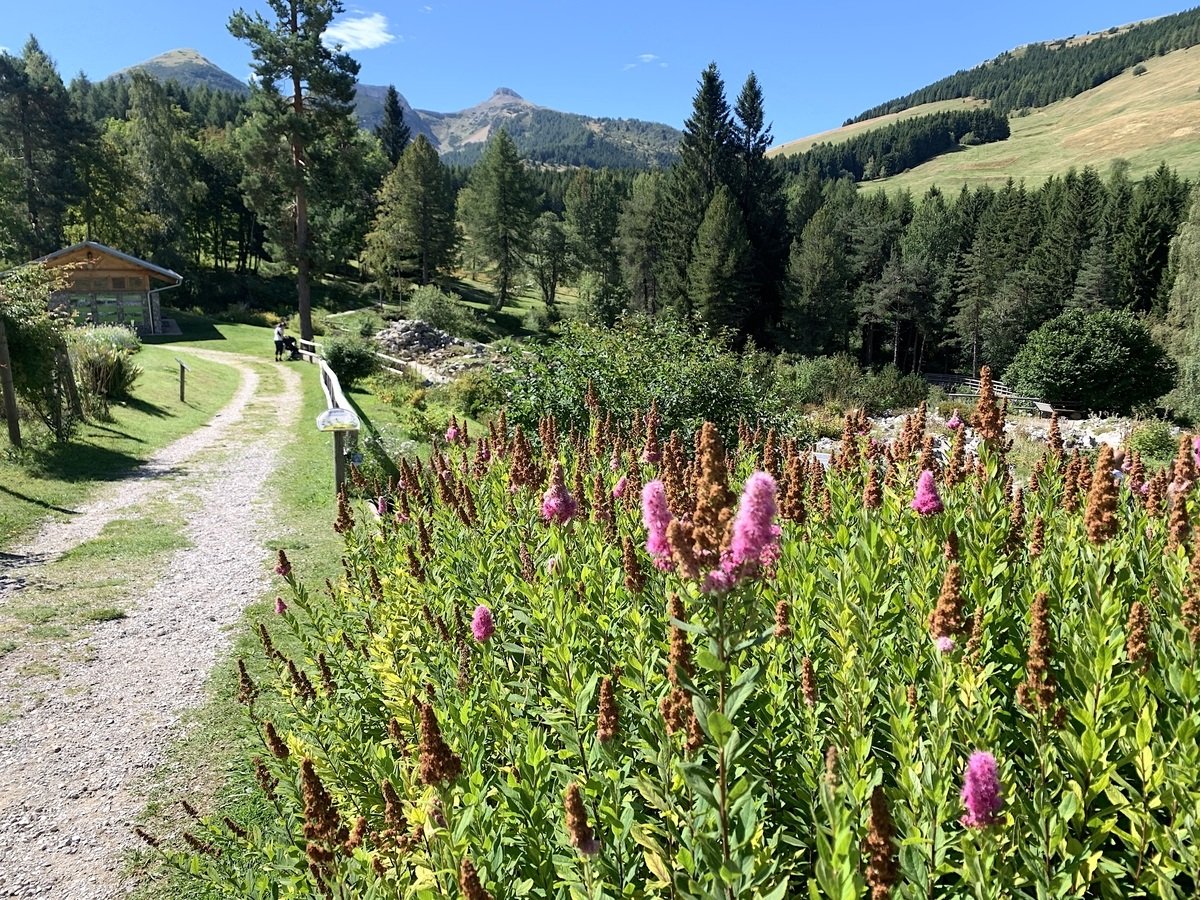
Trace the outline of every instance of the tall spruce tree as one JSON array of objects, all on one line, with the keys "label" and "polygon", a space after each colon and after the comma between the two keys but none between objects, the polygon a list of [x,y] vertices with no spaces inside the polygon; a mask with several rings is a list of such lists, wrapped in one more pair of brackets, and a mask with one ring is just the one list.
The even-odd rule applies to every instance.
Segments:
[{"label": "tall spruce tree", "polygon": [[0,52],[0,153],[16,161],[20,179],[19,208],[13,219],[16,227],[14,255],[23,260],[46,254],[62,246],[68,207],[83,194],[83,184],[78,175],[78,160],[90,142],[90,131],[77,116],[55,64],[31,36],[19,56]]},{"label": "tall spruce tree", "polygon": [[690,116],[685,122],[679,150],[679,158],[667,176],[662,198],[660,250],[657,280],[662,304],[690,316],[695,310],[689,292],[689,271],[698,230],[718,186],[729,183],[732,170],[734,125],[724,91],[724,84],[715,63],[711,63],[702,73]]},{"label": "tall spruce tree", "polygon": [[399,94],[393,85],[389,85],[384,100],[382,120],[375,130],[375,134],[379,139],[384,153],[392,166],[396,166],[411,138],[411,130],[405,121]]},{"label": "tall spruce tree", "polygon": [[321,39],[333,18],[344,9],[340,0],[267,0],[274,20],[270,22],[259,13],[235,12],[227,24],[232,35],[251,44],[256,85],[253,91],[244,142],[248,172],[246,191],[276,244],[296,268],[299,321],[302,339],[312,340],[311,284],[314,254],[309,228],[309,205],[317,166],[309,156],[320,143],[335,150],[341,140],[329,141],[332,132],[352,133],[356,128],[352,115],[358,64],[339,47],[329,47]]},{"label": "tall spruce tree", "polygon": [[741,295],[747,282],[747,270],[752,264],[752,251],[740,209],[728,188],[720,184],[716,190],[698,230],[690,268],[689,292],[698,318],[712,329],[727,328],[740,332],[746,327],[747,308]]},{"label": "tall spruce tree", "polygon": [[660,198],[662,175],[657,172],[642,172],[635,177],[629,198],[623,206],[618,229],[622,271],[629,304],[632,308],[651,314],[658,313],[660,304],[657,274],[658,246],[656,236],[660,232],[658,217],[661,211]]},{"label": "tall spruce tree", "polygon": [[565,192],[565,228],[569,249],[577,271],[588,278],[589,290],[596,305],[606,309],[616,309],[623,305],[618,231],[621,211],[622,187],[610,173],[581,169],[573,177]]},{"label": "tall spruce tree", "polygon": [[750,72],[735,103],[734,142],[735,154],[733,187],[742,215],[750,247],[743,304],[747,307],[742,317],[747,327],[761,343],[765,343],[781,319],[783,295],[791,239],[782,170],[765,156],[773,140],[770,125],[765,123],[763,92],[755,74]]},{"label": "tall spruce tree", "polygon": [[472,242],[479,254],[492,265],[497,291],[491,308],[497,312],[509,301],[528,245],[530,225],[533,219],[533,195],[530,180],[516,146],[505,130],[501,129],[487,144],[479,161],[471,171],[466,192],[460,195],[460,211]]},{"label": "tall spruce tree", "polygon": [[400,277],[414,275],[420,284],[427,284],[452,262],[457,239],[455,220],[455,200],[449,172],[425,137],[421,134],[403,153],[397,166],[385,180],[380,195],[379,208],[372,232],[367,237],[367,262],[379,279],[392,289]]},{"label": "tall spruce tree", "polygon": [[1172,282],[1165,325],[1164,341],[1178,365],[1179,375],[1176,387],[1169,399],[1172,407],[1178,412],[1200,422],[1200,186],[1192,190],[1192,200],[1187,220],[1172,243],[1170,251]]}]

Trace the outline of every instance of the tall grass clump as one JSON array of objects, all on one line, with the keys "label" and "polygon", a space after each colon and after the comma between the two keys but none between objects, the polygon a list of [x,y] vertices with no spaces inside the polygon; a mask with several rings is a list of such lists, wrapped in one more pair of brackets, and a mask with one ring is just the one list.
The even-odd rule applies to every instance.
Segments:
[{"label": "tall grass clump", "polygon": [[180,871],[229,897],[903,897],[907,898],[1194,897],[1200,884],[1200,653],[1200,544],[1196,539],[1198,445],[1183,439],[1172,467],[1153,472],[1133,450],[1120,462],[1106,446],[1095,460],[1064,452],[1055,428],[1027,483],[1014,484],[1002,416],[985,374],[980,404],[944,461],[932,452],[922,408],[890,445],[871,438],[865,415],[851,415],[828,468],[771,429],[663,431],[658,411],[611,417],[603,390],[592,391],[574,429],[547,415],[534,436],[502,414],[485,433],[455,436],[425,464],[407,464],[364,505],[342,500],[334,527],[345,538],[344,576],[316,591],[280,552],[278,626],[290,635],[288,656],[262,631],[271,674],[257,685],[243,672],[240,694],[263,742],[246,756],[259,788],[255,822],[215,814],[189,830],[186,850],[162,849]]},{"label": "tall grass clump", "polygon": [[68,334],[68,348],[79,388],[90,413],[105,415],[111,402],[129,397],[142,369],[133,360],[141,345],[136,333],[128,328],[116,324],[73,328]]}]

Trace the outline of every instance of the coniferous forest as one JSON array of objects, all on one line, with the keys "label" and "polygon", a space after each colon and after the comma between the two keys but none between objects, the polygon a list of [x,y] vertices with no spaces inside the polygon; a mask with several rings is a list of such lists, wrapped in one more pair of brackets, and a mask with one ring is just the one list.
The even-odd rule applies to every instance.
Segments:
[{"label": "coniferous forest", "polygon": [[1049,102],[1095,84],[1141,58],[1200,41],[1200,11],[1191,11],[1088,41],[1029,47],[867,112],[874,115],[953,96],[986,97],[992,105],[915,117],[792,157],[767,158],[773,139],[765,89],[752,74],[734,97],[714,64],[702,72],[675,161],[656,169],[591,169],[522,158],[505,133],[492,138],[472,165],[449,164],[404,126],[399,104],[385,105],[384,121],[372,134],[355,127],[345,104],[314,103],[306,187],[307,247],[288,246],[289,195],[274,189],[282,162],[265,151],[280,122],[272,92],[256,87],[248,97],[157,81],[139,73],[94,83],[82,74],[65,84],[48,52],[33,37],[20,53],[0,56],[0,256],[15,264],[89,237],[185,272],[186,300],[200,306],[237,300],[257,304],[254,278],[304,265],[317,277],[340,274],[391,294],[463,267],[492,274],[501,306],[519,285],[569,283],[578,286],[582,316],[609,325],[628,311],[677,315],[756,346],[804,354],[851,353],[866,368],[891,363],[904,372],[1004,369],[1036,328],[1068,311],[1124,310],[1143,317],[1185,366],[1195,344],[1195,299],[1172,287],[1194,248],[1188,205],[1197,173],[1161,168],[1135,181],[1119,162],[1106,171],[1070,171],[1043,182],[918,195],[872,191],[866,184],[964,144],[1004,140],[1009,132],[1004,110]]}]

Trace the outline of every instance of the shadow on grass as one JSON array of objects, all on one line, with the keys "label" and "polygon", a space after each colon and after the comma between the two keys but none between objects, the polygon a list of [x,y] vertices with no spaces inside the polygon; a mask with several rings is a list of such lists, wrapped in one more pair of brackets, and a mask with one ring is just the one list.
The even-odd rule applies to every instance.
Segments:
[{"label": "shadow on grass", "polygon": [[496,296],[476,286],[456,278],[446,278],[444,282],[444,288],[461,296],[465,302],[471,306],[476,319],[479,333],[471,336],[479,340],[493,340],[505,337],[520,337],[529,336],[534,333],[526,328],[524,322],[528,309],[512,305],[516,298],[498,312],[490,308]]},{"label": "shadow on grass", "polygon": [[[378,434],[378,431],[359,403],[354,400],[353,390],[348,393],[347,398],[353,407],[363,426],[359,433],[360,445],[364,435]],[[390,477],[395,477],[399,476],[399,470],[393,460],[385,456],[380,460],[386,474]]]},{"label": "shadow on grass", "polygon": [[[78,511],[54,505],[38,498],[32,497],[0,484],[0,492],[8,495],[20,501],[48,510],[70,515],[77,514]],[[5,556],[0,553],[0,557]]]},{"label": "shadow on grass", "polygon": [[51,446],[41,453],[38,462],[38,471],[47,476],[67,481],[111,481],[123,478],[144,461],[140,458],[130,454],[90,444],[68,444]]},{"label": "shadow on grass", "polygon": [[177,310],[170,310],[170,317],[175,319],[180,328],[181,335],[147,335],[141,340],[145,344],[167,344],[188,341],[226,341],[225,336],[217,329],[213,320],[205,317],[197,316]]},{"label": "shadow on grass", "polygon": [[138,398],[127,398],[124,402],[126,407],[146,414],[161,418],[172,417],[173,413],[163,407]]},{"label": "shadow on grass", "polygon": [[90,428],[103,431],[126,440],[136,443],[146,443],[143,438],[136,437],[125,431],[99,423],[93,420],[87,424]]}]

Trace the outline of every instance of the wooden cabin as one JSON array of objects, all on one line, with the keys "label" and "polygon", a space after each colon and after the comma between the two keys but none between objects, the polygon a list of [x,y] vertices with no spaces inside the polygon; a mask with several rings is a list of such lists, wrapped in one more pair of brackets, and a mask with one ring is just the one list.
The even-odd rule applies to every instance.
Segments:
[{"label": "wooden cabin", "polygon": [[94,241],[83,241],[35,260],[49,267],[65,268],[69,284],[66,289],[54,293],[52,304],[71,304],[78,322],[91,322],[97,324],[120,324],[132,327],[142,334],[159,334],[163,332],[159,293],[177,287],[184,281],[179,274]]}]

